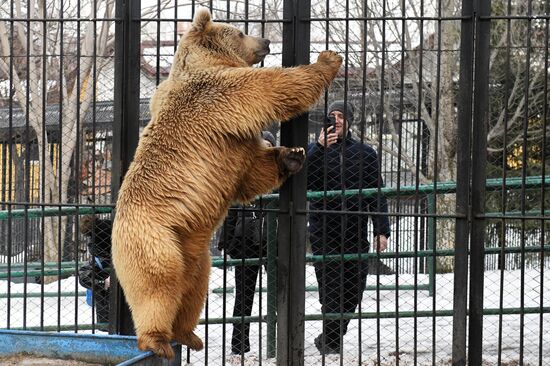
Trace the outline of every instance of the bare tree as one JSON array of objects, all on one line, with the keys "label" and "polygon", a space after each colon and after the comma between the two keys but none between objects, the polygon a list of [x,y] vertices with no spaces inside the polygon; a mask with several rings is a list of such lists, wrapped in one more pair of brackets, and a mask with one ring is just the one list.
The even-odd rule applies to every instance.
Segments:
[{"label": "bare tree", "polygon": [[[11,75],[11,82],[14,92],[14,100],[27,117],[37,137],[36,142],[38,147],[41,170],[40,200],[46,205],[68,202],[68,187],[72,167],[71,162],[78,139],[77,124],[81,122],[93,100],[93,88],[86,85],[92,85],[92,75],[98,75],[108,60],[107,56],[111,54],[108,44],[112,35],[109,29],[113,22],[103,21],[97,26],[95,22],[87,22],[83,29],[75,29],[70,33],[62,29],[62,23],[34,21],[39,19],[75,16],[83,10],[76,7],[81,4],[66,2],[64,9],[60,9],[57,3],[53,2],[46,6],[46,2],[29,0],[25,2],[16,0],[12,4],[11,14],[3,14],[4,18],[12,17],[31,20],[11,23],[4,21],[0,22],[0,43],[4,57],[0,59],[0,67],[6,75]],[[48,134],[42,133],[46,128],[42,112],[48,99],[48,92],[54,85],[61,89],[60,94],[62,130],[65,138],[58,162],[61,166],[54,167],[54,160],[49,148],[50,143]],[[44,261],[58,261],[58,230],[61,234],[62,241],[67,218],[63,217],[60,221],[53,218],[45,218],[44,231]],[[89,7],[89,17],[109,19],[113,19],[114,0],[96,2],[97,7],[93,9]],[[76,70],[67,69],[77,65],[63,65],[60,59],[63,49],[78,53],[78,66]],[[20,44],[27,57],[28,62],[22,66],[14,61],[12,53],[11,41]],[[59,70],[58,80],[52,81],[55,70]],[[71,80],[68,76],[77,73]],[[25,73],[19,69],[24,66]]]},{"label": "bare tree", "polygon": [[[1,6],[0,35],[0,75],[11,85],[6,91],[28,120],[37,147],[40,170],[40,185],[39,202],[47,206],[70,203],[69,183],[75,169],[75,151],[82,131],[78,130],[94,100],[94,91],[96,84],[106,66],[113,63],[114,25],[114,14],[115,0],[67,1],[61,3],[36,0],[14,0],[9,7]],[[60,218],[45,218],[43,228],[45,261],[58,261],[61,244],[65,240],[67,216]],[[49,102],[59,104],[59,116],[57,130],[63,134],[63,145],[54,150],[48,134],[43,110]],[[11,149],[11,158],[23,159],[25,153],[23,143],[20,149]],[[154,8],[145,8],[141,14],[145,17],[153,13]],[[167,1],[162,1],[162,8],[166,8]],[[63,19],[79,18],[78,22]]]},{"label": "bare tree", "polygon": [[[456,180],[456,150],[457,115],[456,100],[459,64],[460,2],[453,0],[407,2],[397,0],[368,2],[363,0],[331,1],[329,10],[324,0],[312,0],[311,44],[313,53],[328,47],[345,54],[347,75],[331,92],[341,97],[345,86],[350,97],[364,114],[353,127],[357,132],[366,131],[366,141],[396,159],[400,172],[409,172],[421,183]],[[0,78],[10,78],[11,89],[6,92],[28,117],[29,123],[37,138],[43,186],[40,195],[43,204],[68,203],[69,180],[73,172],[78,133],[77,129],[94,100],[94,75],[97,80],[106,66],[112,61],[114,36],[114,0],[65,1],[61,10],[58,3],[35,0],[14,0],[9,7],[3,6],[0,10],[3,19],[0,23]],[[491,118],[488,137],[489,152],[506,154],[525,138],[535,142],[545,125],[535,118],[529,125],[527,136],[523,136],[521,127],[526,116],[540,116],[542,105],[547,102],[541,85],[544,81],[544,33],[535,21],[529,29],[525,22],[502,23],[494,21],[491,55]],[[142,11],[142,18],[167,16],[178,9],[177,18],[190,17],[191,4],[212,7],[217,19],[282,19],[282,0],[256,0],[180,2],[176,10],[168,0],[163,0],[160,8],[155,5]],[[430,134],[426,168],[418,169],[419,157],[415,152],[400,145],[403,120],[420,120]],[[64,143],[59,157],[53,157],[48,134],[44,138],[43,103],[60,102],[59,129],[63,131]],[[64,233],[65,220],[47,219],[44,229],[46,261],[58,260],[58,232]],[[282,26],[280,22],[253,22],[248,25],[250,33],[263,34],[277,44],[282,42]],[[438,220],[437,247],[454,248],[452,220]],[[455,206],[454,194],[438,195],[437,213],[453,211]],[[143,20],[144,38],[151,31],[153,40],[157,38],[160,24],[155,21],[150,28]],[[528,0],[519,0],[510,10],[510,15],[523,14]],[[83,19],[79,22],[38,21],[65,17]],[[12,150],[13,159],[24,159],[24,149]],[[525,46],[528,31],[531,39],[531,49]],[[383,140],[377,135],[381,130],[387,135]],[[493,8],[502,9],[502,4],[493,2]],[[451,268],[451,262],[442,265],[443,270]],[[531,61],[527,65],[528,49]]]},{"label": "bare tree", "polygon": [[[368,124],[372,128],[366,128],[366,141],[393,156],[398,163],[400,172],[411,172],[420,184],[429,184],[435,181],[456,181],[457,141],[457,97],[459,74],[460,21],[461,3],[455,0],[427,1],[420,2],[351,0],[347,9],[344,2],[338,2],[326,10],[324,1],[317,1],[312,5],[313,17],[339,19],[324,23],[320,21],[317,31],[324,39],[326,45],[346,54],[347,82],[348,97],[361,106],[364,116],[353,128],[358,132]],[[488,128],[488,152],[506,152],[525,139],[541,139],[542,131],[548,124],[541,123],[540,118],[547,97],[544,93],[544,64],[546,48],[542,23],[533,22],[530,30],[527,22],[505,22],[493,21],[492,38],[490,54],[491,102],[491,117]],[[429,145],[426,169],[419,168],[419,155],[399,143],[403,120],[420,120],[429,132]],[[438,219],[437,224],[436,244],[438,248],[454,248],[454,220]],[[438,194],[437,199],[437,213],[453,213],[456,205],[455,194]],[[526,12],[528,2],[522,0],[509,9],[509,15],[520,15]],[[452,270],[452,257],[438,258],[438,270],[445,271]],[[504,3],[493,2],[494,13],[505,9]],[[523,134],[521,127],[526,120],[525,116],[533,120],[527,126],[527,135]],[[539,4],[532,9],[533,14],[544,13],[543,5]],[[343,82],[335,93],[342,97],[344,86]],[[380,147],[380,131],[387,135]],[[443,17],[441,22],[434,21],[434,17]],[[527,47],[527,37],[531,42],[531,47]],[[530,68],[526,63],[530,54]],[[348,19],[365,19],[356,22]],[[365,95],[363,100],[355,95]]]}]

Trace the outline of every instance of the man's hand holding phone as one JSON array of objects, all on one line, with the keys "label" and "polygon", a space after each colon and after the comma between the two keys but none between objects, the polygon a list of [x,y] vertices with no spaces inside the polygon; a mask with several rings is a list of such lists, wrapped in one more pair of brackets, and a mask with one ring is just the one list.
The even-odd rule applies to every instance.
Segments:
[{"label": "man's hand holding phone", "polygon": [[336,129],[334,117],[329,117],[328,120],[328,125],[325,132],[325,128],[322,129],[320,134],[319,136],[318,143],[325,148],[337,142],[338,138],[338,134],[336,133]]}]

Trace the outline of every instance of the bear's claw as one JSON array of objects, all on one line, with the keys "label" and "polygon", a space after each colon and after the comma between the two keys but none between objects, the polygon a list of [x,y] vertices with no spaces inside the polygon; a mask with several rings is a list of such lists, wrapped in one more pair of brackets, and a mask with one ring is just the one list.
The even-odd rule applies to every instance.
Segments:
[{"label": "bear's claw", "polygon": [[294,174],[300,170],[303,165],[306,156],[305,153],[305,149],[301,147],[296,148],[290,148],[283,152],[280,156],[280,163],[282,167],[282,171],[283,171],[289,174]]},{"label": "bear's claw", "polygon": [[138,348],[143,351],[151,351],[159,357],[169,359],[174,359],[175,355],[173,350],[165,335],[158,333],[148,333],[138,338]]}]

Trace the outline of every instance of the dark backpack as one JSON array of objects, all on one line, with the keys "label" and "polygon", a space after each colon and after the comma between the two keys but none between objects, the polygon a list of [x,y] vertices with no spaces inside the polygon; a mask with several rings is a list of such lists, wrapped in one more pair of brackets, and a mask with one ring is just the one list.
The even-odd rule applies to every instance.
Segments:
[{"label": "dark backpack", "polygon": [[[266,255],[267,233],[266,219],[265,214],[257,211],[252,211],[257,209],[255,205],[246,206],[246,210],[238,209],[230,211],[222,228],[218,248],[226,250],[229,255],[233,258],[255,258]],[[236,206],[236,208],[242,208],[242,206]]]}]

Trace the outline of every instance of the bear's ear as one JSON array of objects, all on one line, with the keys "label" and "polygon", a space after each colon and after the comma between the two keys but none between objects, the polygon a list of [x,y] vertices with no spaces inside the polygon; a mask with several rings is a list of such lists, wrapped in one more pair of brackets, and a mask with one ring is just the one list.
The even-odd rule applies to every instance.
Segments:
[{"label": "bear's ear", "polygon": [[211,16],[210,11],[206,8],[199,8],[195,14],[192,25],[194,30],[198,32],[200,32],[204,31],[211,22]]}]

